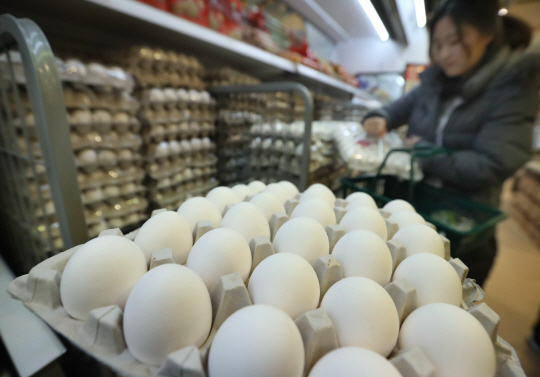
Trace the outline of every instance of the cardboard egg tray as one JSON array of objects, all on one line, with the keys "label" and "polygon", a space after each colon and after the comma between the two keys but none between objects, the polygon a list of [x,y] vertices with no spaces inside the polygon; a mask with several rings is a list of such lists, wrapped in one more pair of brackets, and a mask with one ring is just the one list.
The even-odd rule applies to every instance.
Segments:
[{"label": "cardboard egg tray", "polygon": [[[122,376],[189,376],[202,377],[207,375],[206,369],[210,346],[219,327],[235,311],[252,304],[246,286],[238,273],[223,276],[210,292],[213,314],[213,323],[208,339],[200,348],[191,346],[172,352],[160,367],[139,363],[127,349],[123,335],[122,310],[115,305],[94,309],[85,321],[77,320],[70,317],[62,306],[59,289],[62,273],[69,259],[80,246],[76,246],[44,261],[33,268],[30,273],[14,280],[7,289],[12,297],[23,302],[26,307],[38,315],[53,329],[67,338],[75,345]],[[485,297],[482,289],[471,279],[467,277],[468,269],[459,259],[450,259],[449,241],[445,240],[447,259],[460,278],[463,286],[462,308],[477,318],[492,339],[496,351],[497,367],[497,377],[526,377],[513,348],[497,335],[499,316],[484,303],[474,305]],[[330,319],[322,308],[305,313],[295,320],[303,340],[305,352],[305,364],[304,377],[308,374],[312,366],[325,354],[339,347],[336,331]],[[418,347],[402,353],[397,346],[388,358],[404,377],[436,377],[435,368]],[[416,307],[416,290],[410,283],[401,280],[388,284],[385,288],[395,303],[401,324]],[[343,278],[342,270],[337,260],[330,254],[315,260],[313,266],[320,283],[321,299],[332,285]],[[252,272],[262,260],[275,253],[270,239],[265,236],[253,238],[249,244],[252,255]],[[176,263],[170,248],[153,251],[150,261],[150,269],[166,263]],[[290,216],[285,213],[275,213],[270,220],[271,240]],[[387,241],[395,266],[405,253],[405,247],[397,241]],[[345,233],[338,224],[326,227],[331,249]],[[211,221],[199,221],[194,232],[195,241],[213,229]],[[100,235],[123,235],[119,229],[104,230]],[[296,200],[289,200],[286,205],[288,214],[293,211]],[[336,213],[342,215],[346,211],[341,207],[345,202],[337,202]],[[138,230],[124,236],[133,241]],[[386,222],[390,232],[395,230],[395,224]],[[153,211],[153,216],[166,210]],[[225,214],[231,206],[224,208]]]}]

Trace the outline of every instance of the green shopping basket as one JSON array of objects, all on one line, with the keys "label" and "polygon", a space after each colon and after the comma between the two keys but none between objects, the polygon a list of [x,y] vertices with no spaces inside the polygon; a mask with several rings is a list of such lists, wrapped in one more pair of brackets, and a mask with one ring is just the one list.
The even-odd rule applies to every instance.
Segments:
[{"label": "green shopping basket", "polygon": [[[414,148],[402,148],[389,151],[375,175],[364,175],[353,178],[341,178],[342,191],[345,198],[350,192],[361,191],[367,193],[372,196],[380,207],[394,199],[403,199],[409,201],[417,211],[421,215],[429,222],[435,225],[438,231],[451,241],[452,257],[459,257],[472,251],[485,242],[493,235],[496,224],[507,217],[500,210],[473,201],[457,192],[446,189],[438,189],[423,183],[415,183],[414,178],[414,163],[416,159],[430,157],[439,154],[447,154],[452,152],[444,148],[422,147]],[[383,175],[382,172],[390,155],[397,152],[411,153],[411,162],[410,179],[407,181],[394,176]]]}]

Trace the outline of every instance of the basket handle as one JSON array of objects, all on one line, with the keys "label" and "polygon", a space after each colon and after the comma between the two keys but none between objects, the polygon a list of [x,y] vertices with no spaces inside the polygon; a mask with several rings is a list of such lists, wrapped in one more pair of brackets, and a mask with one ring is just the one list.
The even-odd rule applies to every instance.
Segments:
[{"label": "basket handle", "polygon": [[426,158],[441,154],[448,154],[452,152],[445,148],[424,145],[422,146],[415,146],[411,148],[398,148],[392,149],[388,152],[380,166],[377,171],[376,178],[378,180],[382,174],[382,170],[383,170],[390,156],[394,153],[399,152],[403,152],[411,154],[411,165],[408,192],[408,201],[411,203],[414,195],[415,184],[416,185],[414,178],[414,163],[417,158]]}]

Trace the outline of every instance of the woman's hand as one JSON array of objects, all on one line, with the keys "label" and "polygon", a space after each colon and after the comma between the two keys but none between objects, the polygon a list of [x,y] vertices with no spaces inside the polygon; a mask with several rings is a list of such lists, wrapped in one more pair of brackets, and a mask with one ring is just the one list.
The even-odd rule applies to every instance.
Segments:
[{"label": "woman's hand", "polygon": [[365,120],[363,124],[365,130],[368,134],[376,136],[380,138],[384,137],[387,132],[387,122],[385,118],[381,117],[372,117]]},{"label": "woman's hand", "polygon": [[414,135],[404,140],[404,145],[408,148],[412,148],[417,144],[422,141],[422,138],[418,136],[414,136]]}]

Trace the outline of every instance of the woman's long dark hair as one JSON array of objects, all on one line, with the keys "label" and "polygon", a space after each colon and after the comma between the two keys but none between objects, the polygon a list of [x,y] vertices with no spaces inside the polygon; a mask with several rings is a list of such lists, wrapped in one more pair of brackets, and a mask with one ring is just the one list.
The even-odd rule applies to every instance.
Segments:
[{"label": "woman's long dark hair", "polygon": [[499,16],[499,2],[496,0],[447,0],[438,8],[431,20],[430,25],[430,36],[432,42],[435,27],[440,20],[445,17],[450,17],[456,25],[460,32],[463,25],[467,24],[476,28],[481,34],[493,37],[493,44],[498,45],[507,45],[513,49],[526,48],[530,43],[532,39],[532,28],[527,24],[519,19],[512,16]]}]

